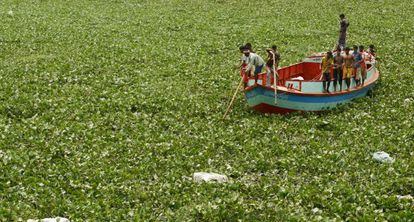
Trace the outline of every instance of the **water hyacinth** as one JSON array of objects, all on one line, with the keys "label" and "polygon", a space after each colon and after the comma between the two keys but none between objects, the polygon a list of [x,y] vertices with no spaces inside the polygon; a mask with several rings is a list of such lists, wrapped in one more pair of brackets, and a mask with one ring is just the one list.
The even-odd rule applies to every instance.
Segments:
[{"label": "water hyacinth", "polygon": [[[412,221],[412,200],[398,200],[396,195],[413,195],[413,161],[414,133],[413,122],[413,59],[407,52],[414,51],[412,29],[414,21],[411,17],[414,5],[407,0],[397,2],[347,1],[290,1],[269,2],[249,1],[133,1],[8,1],[1,1],[0,64],[0,221],[25,221],[30,218],[45,218],[59,215],[74,221],[147,221],[158,220],[181,221],[301,221],[305,220],[340,221]],[[240,58],[238,46],[249,41],[261,56],[272,43],[278,45],[282,57],[281,66],[294,63],[311,54],[331,50],[338,37],[338,14],[344,12],[350,21],[348,44],[376,45],[381,79],[371,95],[325,113],[279,115],[260,115],[249,109],[241,93],[237,96],[230,117],[223,121],[222,117],[240,77],[234,66]],[[194,183],[190,175],[199,171],[223,173],[232,183]],[[388,152],[397,160],[391,164],[378,164],[372,160],[372,154],[380,150]]]}]

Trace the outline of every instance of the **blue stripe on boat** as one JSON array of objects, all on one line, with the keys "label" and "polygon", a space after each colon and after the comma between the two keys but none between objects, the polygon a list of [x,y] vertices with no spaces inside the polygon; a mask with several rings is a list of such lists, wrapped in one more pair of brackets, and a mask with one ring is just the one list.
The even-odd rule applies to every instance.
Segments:
[{"label": "blue stripe on boat", "polygon": [[[344,100],[348,100],[358,96],[360,94],[366,94],[368,91],[372,86],[368,86],[356,91],[354,91],[344,94],[337,95],[333,94],[330,96],[314,96],[300,95],[280,93],[278,91],[278,99],[293,101],[299,102],[314,103],[324,103],[339,102]],[[246,98],[249,99],[256,96],[257,95],[263,95],[267,97],[274,97],[274,92],[261,87],[256,87],[250,91],[246,92]]]}]

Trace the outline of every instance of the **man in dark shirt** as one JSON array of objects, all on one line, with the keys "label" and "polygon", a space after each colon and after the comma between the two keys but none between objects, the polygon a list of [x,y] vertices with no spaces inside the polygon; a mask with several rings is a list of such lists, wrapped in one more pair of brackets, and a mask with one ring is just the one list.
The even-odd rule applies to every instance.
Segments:
[{"label": "man in dark shirt", "polygon": [[340,18],[340,28],[339,33],[338,46],[339,46],[343,49],[345,46],[346,48],[346,35],[347,29],[349,25],[349,23],[345,17],[344,13],[339,16]]}]

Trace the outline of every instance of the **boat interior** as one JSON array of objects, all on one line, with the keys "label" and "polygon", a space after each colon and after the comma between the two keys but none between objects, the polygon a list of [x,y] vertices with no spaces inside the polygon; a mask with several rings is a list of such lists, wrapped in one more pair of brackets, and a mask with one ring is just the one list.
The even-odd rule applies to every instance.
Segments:
[{"label": "boat interior", "polygon": [[[284,87],[306,93],[323,93],[321,67],[320,62],[316,61],[322,57],[316,57],[315,61],[306,61],[284,67],[278,69],[278,74],[279,76],[277,84],[279,86]],[[274,82],[273,75],[271,75],[270,84],[266,84],[267,78],[266,72],[259,74],[258,79],[258,84],[265,86],[273,87]],[[249,77],[247,87],[254,85],[254,77]],[[350,88],[356,87],[356,83],[352,80]],[[367,67],[368,71],[372,67],[372,63],[367,63]],[[345,82],[343,82],[342,87],[343,90],[347,89]],[[372,72],[368,72],[367,80],[372,74]],[[329,85],[333,92],[334,88],[332,83]]]}]

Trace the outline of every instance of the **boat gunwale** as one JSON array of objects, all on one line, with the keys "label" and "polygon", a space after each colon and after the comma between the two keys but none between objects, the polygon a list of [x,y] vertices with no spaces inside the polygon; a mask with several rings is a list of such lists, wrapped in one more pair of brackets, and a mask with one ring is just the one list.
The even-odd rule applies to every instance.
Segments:
[{"label": "boat gunwale", "polygon": [[[290,80],[286,80],[284,81],[297,82],[319,82],[321,83],[325,81],[323,80],[312,80],[314,79],[308,80],[301,80],[294,79]],[[375,66],[371,66],[371,67],[367,69],[367,72],[370,72],[374,67]],[[302,63],[295,63],[297,64],[293,64],[292,66],[297,65]],[[259,75],[263,74],[267,74],[265,73],[260,73]],[[289,67],[291,66],[286,66]],[[284,66],[283,68],[285,68]]]}]

